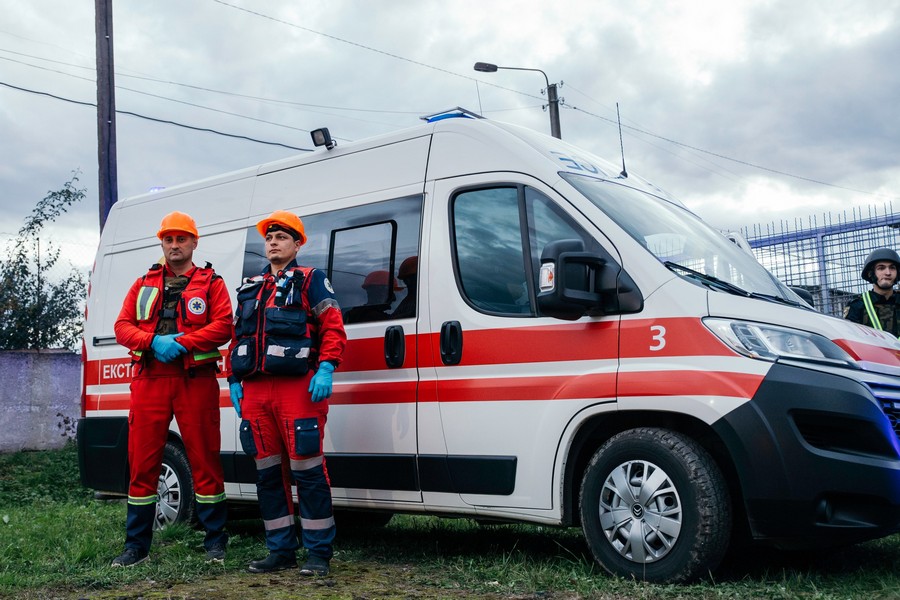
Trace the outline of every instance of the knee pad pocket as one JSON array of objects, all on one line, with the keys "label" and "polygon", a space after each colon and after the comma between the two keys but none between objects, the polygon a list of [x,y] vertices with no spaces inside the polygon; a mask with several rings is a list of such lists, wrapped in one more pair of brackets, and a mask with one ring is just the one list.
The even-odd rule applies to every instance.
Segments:
[{"label": "knee pad pocket", "polygon": [[303,456],[316,455],[320,454],[320,434],[318,417],[296,419],[294,423],[295,451],[298,455]]}]

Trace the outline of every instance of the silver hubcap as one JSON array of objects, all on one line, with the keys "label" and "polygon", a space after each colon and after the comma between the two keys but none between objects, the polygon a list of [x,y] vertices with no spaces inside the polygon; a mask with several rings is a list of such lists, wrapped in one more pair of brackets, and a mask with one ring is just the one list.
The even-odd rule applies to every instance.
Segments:
[{"label": "silver hubcap", "polygon": [[182,502],[181,485],[175,472],[169,465],[163,464],[158,484],[158,496],[156,516],[154,523],[154,529],[159,530],[170,524],[175,522]]},{"label": "silver hubcap", "polygon": [[682,508],[679,496],[668,475],[656,465],[645,461],[631,461],[615,467],[605,482],[600,496],[599,513],[601,526],[607,539],[621,556],[638,563],[648,563],[656,561],[667,555],[676,543],[682,527]]}]

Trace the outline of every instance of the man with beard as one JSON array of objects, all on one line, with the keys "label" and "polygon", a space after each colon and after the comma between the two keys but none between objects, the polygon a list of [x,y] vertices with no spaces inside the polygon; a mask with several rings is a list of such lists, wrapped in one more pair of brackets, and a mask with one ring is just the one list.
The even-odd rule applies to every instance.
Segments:
[{"label": "man with beard", "polygon": [[897,314],[899,306],[893,289],[897,281],[900,268],[900,256],[892,249],[880,248],[871,252],[865,262],[862,272],[862,278],[873,284],[872,289],[853,299],[844,309],[844,318],[876,329],[886,331],[900,338],[900,319]]}]

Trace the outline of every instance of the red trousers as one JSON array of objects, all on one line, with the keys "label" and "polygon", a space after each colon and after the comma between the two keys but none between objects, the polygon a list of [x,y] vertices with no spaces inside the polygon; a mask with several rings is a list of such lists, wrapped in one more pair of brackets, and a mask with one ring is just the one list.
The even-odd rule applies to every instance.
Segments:
[{"label": "red trousers", "polygon": [[335,534],[330,485],[322,449],[328,406],[327,400],[317,403],[311,402],[308,388],[313,372],[301,377],[257,375],[243,382],[244,396],[242,403],[241,443],[246,453],[255,459],[257,470],[257,494],[266,533],[266,543],[270,552],[291,556],[298,546],[296,538],[291,483],[296,482],[303,544],[311,555],[331,559]]},{"label": "red trousers", "polygon": [[152,359],[132,381],[128,447],[130,474],[129,499],[156,497],[164,448],[168,435],[169,424],[174,416],[178,425],[192,471],[195,493],[199,496],[216,496],[224,493],[224,478],[220,455],[221,445],[219,399],[220,392],[214,368],[210,366],[198,368],[192,378],[179,361],[175,364],[164,364]]}]

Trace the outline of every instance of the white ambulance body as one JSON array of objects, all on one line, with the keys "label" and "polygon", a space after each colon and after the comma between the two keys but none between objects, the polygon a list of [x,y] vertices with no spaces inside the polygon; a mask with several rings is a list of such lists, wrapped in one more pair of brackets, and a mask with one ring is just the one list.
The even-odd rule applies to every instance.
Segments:
[{"label": "white ambulance body", "polygon": [[[231,290],[266,266],[255,222],[279,208],[300,214],[309,237],[298,262],[327,270],[344,314],[349,343],[336,377],[324,444],[336,509],[445,515],[582,527],[596,560],[611,572],[654,581],[689,581],[717,565],[730,541],[741,535],[784,548],[854,542],[892,534],[900,524],[900,448],[896,431],[900,405],[900,343],[883,333],[814,312],[743,251],[658,189],[565,142],[512,126],[480,119],[450,118],[363,142],[347,144],[118,202],[108,216],[91,280],[85,331],[84,416],[79,425],[80,462],[84,484],[110,494],[127,491],[127,429],[130,365],[125,349],[115,344],[113,326],[128,286],[162,255],[154,234],[162,215],[177,209],[193,215],[201,232],[195,263],[211,262]],[[225,381],[220,378],[222,451],[227,493],[232,501],[255,501],[255,468],[241,448]],[[192,482],[174,422],[160,483],[160,522],[191,515]],[[379,272],[391,282],[372,291],[368,276]],[[399,311],[406,295],[415,310]]]}]

